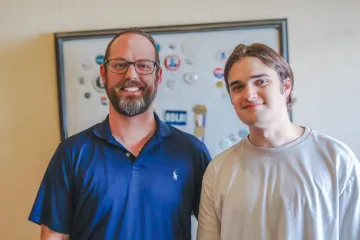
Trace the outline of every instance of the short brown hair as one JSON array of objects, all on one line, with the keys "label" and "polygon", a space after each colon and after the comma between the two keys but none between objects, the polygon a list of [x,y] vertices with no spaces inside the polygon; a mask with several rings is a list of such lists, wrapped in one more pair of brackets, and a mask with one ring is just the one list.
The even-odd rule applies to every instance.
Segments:
[{"label": "short brown hair", "polygon": [[[282,84],[285,79],[289,78],[291,82],[291,91],[293,90],[294,83],[294,79],[293,72],[290,66],[286,60],[279,54],[271,48],[263,44],[257,43],[253,44],[249,45],[240,44],[236,46],[232,53],[229,57],[226,63],[224,73],[224,78],[228,92],[230,92],[229,85],[229,74],[230,70],[234,63],[247,57],[255,57],[259,59],[266,65],[270,67],[276,71]],[[292,95],[292,92],[290,92],[286,102],[288,110],[290,112],[293,104],[294,104],[295,100]]]},{"label": "short brown hair", "polygon": [[109,58],[111,47],[114,41],[122,35],[126,34],[127,33],[132,33],[141,35],[147,38],[151,43],[154,47],[155,51],[155,60],[160,66],[160,59],[158,49],[157,49],[155,41],[151,35],[140,28],[134,27],[130,27],[132,28],[128,28],[119,33],[111,40],[107,46],[104,58],[104,62],[105,61]]}]

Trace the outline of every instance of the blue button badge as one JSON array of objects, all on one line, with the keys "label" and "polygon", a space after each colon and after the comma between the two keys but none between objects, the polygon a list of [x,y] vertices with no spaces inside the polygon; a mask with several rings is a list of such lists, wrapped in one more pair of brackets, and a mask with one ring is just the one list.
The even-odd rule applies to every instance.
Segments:
[{"label": "blue button badge", "polygon": [[96,56],[95,60],[98,65],[100,65],[104,63],[104,56],[103,55],[100,55]]}]

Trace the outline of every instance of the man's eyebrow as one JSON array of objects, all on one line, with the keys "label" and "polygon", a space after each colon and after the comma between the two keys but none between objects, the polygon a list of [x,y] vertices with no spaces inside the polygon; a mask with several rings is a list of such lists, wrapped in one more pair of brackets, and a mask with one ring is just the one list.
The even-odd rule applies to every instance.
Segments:
[{"label": "man's eyebrow", "polygon": [[239,84],[243,83],[239,80],[236,80],[232,81],[229,85],[229,87],[233,87],[231,86]]},{"label": "man's eyebrow", "polygon": [[113,60],[123,60],[127,61],[125,58],[121,57],[116,57],[114,58],[110,58]]},{"label": "man's eyebrow", "polygon": [[252,79],[266,77],[271,77],[267,74],[259,74],[255,75],[250,76],[249,80],[250,79]]}]

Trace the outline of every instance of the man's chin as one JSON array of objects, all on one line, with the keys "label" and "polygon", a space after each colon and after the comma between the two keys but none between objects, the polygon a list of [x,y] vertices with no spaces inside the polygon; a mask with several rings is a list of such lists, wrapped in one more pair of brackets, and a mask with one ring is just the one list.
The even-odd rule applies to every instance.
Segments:
[{"label": "man's chin", "polygon": [[143,95],[141,94],[132,94],[126,95],[128,94],[122,94],[124,95],[119,95],[119,101],[126,102],[131,102],[143,100]]},{"label": "man's chin", "polygon": [[127,111],[123,109],[118,108],[117,112],[122,115],[126,116],[127,117],[134,117],[142,114],[148,110],[148,108],[139,109],[135,111]]}]

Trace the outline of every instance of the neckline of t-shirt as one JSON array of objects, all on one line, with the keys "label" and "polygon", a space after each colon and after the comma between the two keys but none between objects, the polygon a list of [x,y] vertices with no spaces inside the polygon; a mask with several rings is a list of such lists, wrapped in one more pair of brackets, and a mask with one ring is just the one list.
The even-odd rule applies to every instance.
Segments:
[{"label": "neckline of t-shirt", "polygon": [[312,131],[309,127],[302,127],[304,130],[303,134],[297,139],[287,144],[277,147],[273,148],[269,148],[259,147],[254,145],[249,141],[248,137],[245,138],[241,141],[246,149],[250,149],[253,150],[267,154],[277,154],[281,153],[290,149],[292,149],[298,146],[307,140],[310,135],[311,135]]}]

